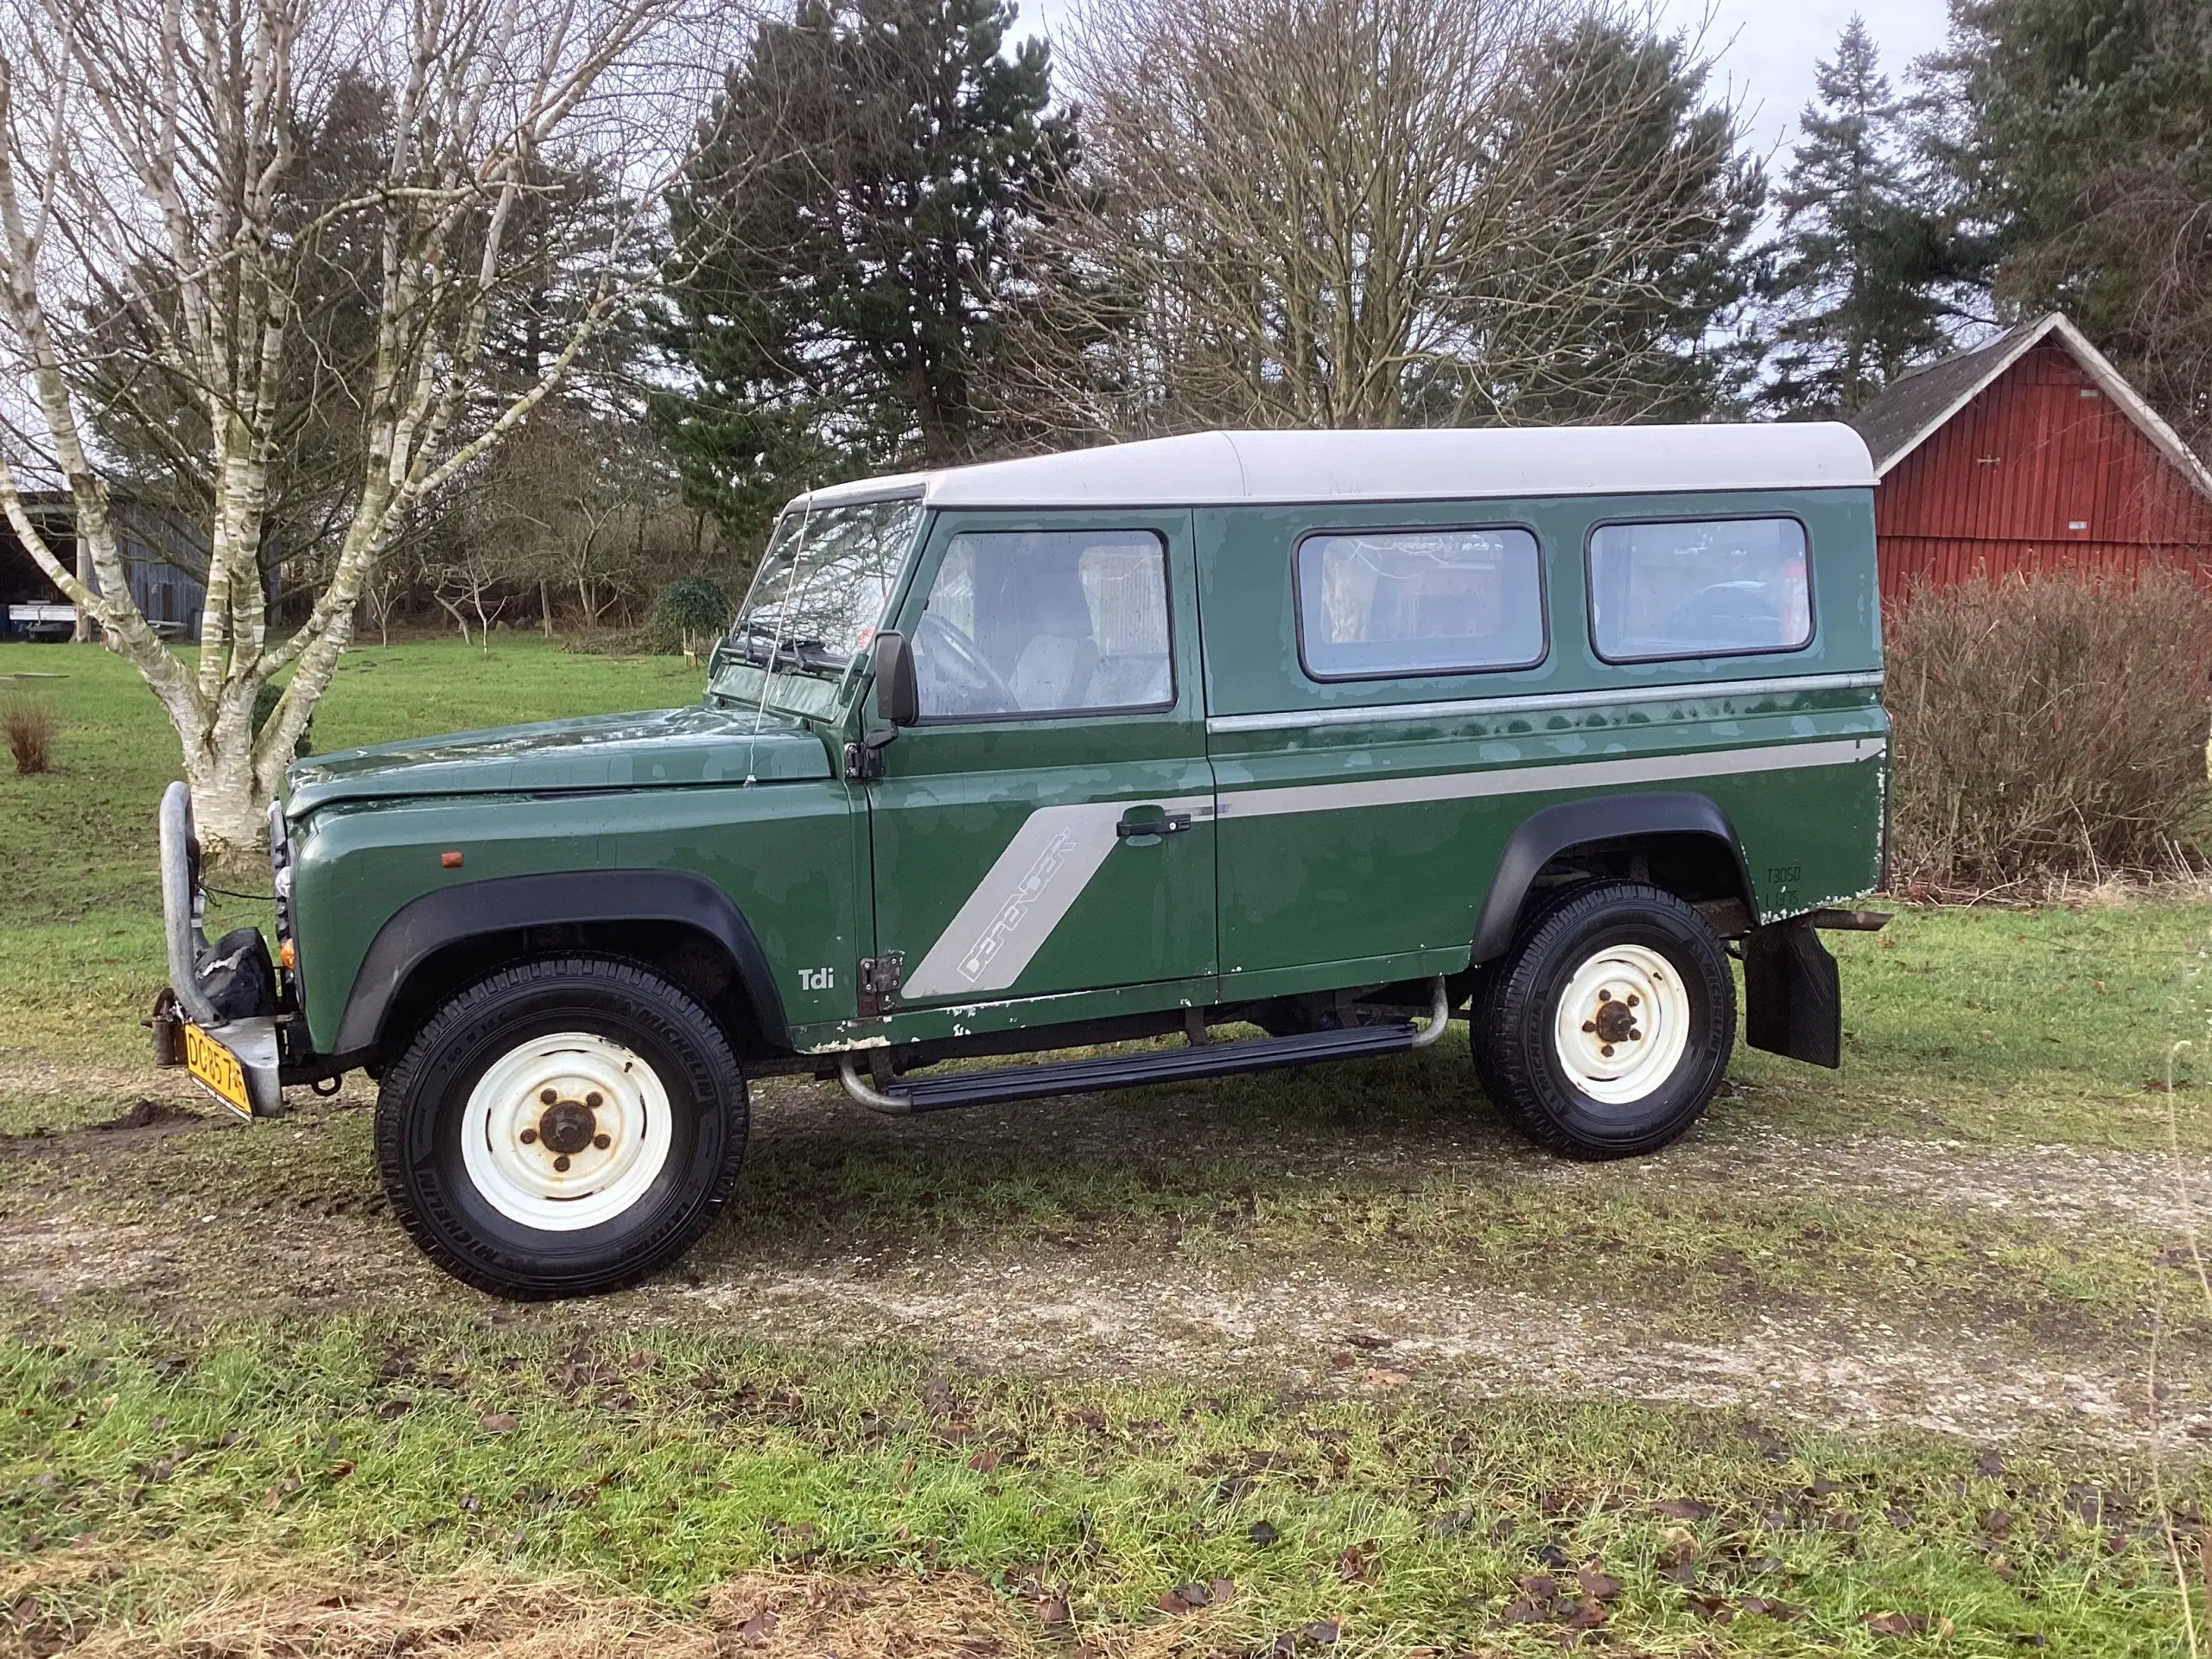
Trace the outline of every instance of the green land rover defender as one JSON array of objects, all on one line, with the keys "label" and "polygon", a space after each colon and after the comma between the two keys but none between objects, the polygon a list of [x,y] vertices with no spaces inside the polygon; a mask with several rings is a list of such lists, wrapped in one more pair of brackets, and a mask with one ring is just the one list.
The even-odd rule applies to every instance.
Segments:
[{"label": "green land rover defender", "polygon": [[249,1116],[358,1067],[379,1080],[377,1154],[393,1209],[431,1258],[474,1285],[520,1298],[603,1291],[667,1265],[733,1194],[748,1131],[747,1078],[810,1072],[878,1112],[915,1113],[1389,1053],[1435,1044],[1464,1007],[1482,1092],[1544,1146],[1586,1159],[1652,1153],[1686,1131],[1713,1094],[1735,1042],[1739,956],[1750,1044],[1834,1067],[1841,1020],[1835,965],[1814,930],[1880,925],[1850,903],[1881,883],[1887,766],[1870,456],[1846,426],[1796,424],[1540,430],[1216,433],[835,486],[791,503],[694,707],[480,731],[321,756],[296,766],[271,822],[277,935],[206,939],[188,796],[175,785],[162,804],[162,868],[172,988],[156,1025],[161,1051]]}]

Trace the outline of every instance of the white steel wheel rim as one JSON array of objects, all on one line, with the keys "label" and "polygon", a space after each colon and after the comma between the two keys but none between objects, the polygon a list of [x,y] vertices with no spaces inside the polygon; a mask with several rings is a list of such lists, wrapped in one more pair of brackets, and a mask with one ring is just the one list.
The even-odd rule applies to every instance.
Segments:
[{"label": "white steel wheel rim", "polygon": [[1692,1010],[1688,988],[1669,958],[1641,944],[1618,944],[1605,946],[1587,958],[1571,976],[1559,1002],[1554,1027],[1556,1055],[1569,1081],[1585,1095],[1602,1103],[1622,1106],[1643,1100],[1661,1089],[1674,1074],[1688,1045]]},{"label": "white steel wheel rim", "polygon": [[632,1050],[594,1033],[567,1031],[531,1039],[497,1059],[475,1084],[464,1108],[461,1138],[465,1169],[478,1193],[499,1213],[525,1226],[546,1231],[575,1231],[616,1219],[633,1207],[652,1186],[668,1161],[671,1136],[671,1109],[665,1089],[653,1069]]}]

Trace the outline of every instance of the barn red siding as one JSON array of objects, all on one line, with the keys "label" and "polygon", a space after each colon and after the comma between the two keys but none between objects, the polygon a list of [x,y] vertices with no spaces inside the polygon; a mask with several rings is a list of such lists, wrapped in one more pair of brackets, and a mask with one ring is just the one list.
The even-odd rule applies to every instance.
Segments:
[{"label": "barn red siding", "polygon": [[2212,503],[2154,446],[2060,344],[2048,339],[2026,353],[1892,470],[1875,493],[1882,596],[1894,601],[1920,582],[1943,586],[1974,576],[2059,572],[2133,574],[2148,566],[2180,567],[2212,579]]}]

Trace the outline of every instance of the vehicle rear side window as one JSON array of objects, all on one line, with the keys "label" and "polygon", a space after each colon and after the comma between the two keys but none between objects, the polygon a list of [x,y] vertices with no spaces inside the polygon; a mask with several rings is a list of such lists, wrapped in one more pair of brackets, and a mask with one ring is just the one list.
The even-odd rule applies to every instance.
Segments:
[{"label": "vehicle rear side window", "polygon": [[1148,531],[975,532],[958,534],[949,543],[912,640],[922,717],[926,720],[1162,708],[1173,703],[1165,543]]},{"label": "vehicle rear side window", "polygon": [[1810,642],[1812,632],[1807,537],[1802,524],[1796,518],[1776,517],[1704,521],[1606,524],[1594,530],[1589,543],[1592,638],[1599,656],[1612,661],[1642,661],[1798,650]]},{"label": "vehicle rear side window", "polygon": [[1300,657],[1307,675],[1319,680],[1408,677],[1531,666],[1541,660],[1546,649],[1540,551],[1535,537],[1525,529],[1507,527],[1320,533],[1304,537],[1296,553]]}]

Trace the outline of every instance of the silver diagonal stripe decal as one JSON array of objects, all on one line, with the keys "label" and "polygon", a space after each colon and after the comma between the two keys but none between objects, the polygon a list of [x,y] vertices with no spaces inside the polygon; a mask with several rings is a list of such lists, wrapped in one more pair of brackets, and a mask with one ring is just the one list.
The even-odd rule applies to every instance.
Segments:
[{"label": "silver diagonal stripe decal", "polygon": [[1115,827],[1130,807],[1157,804],[1170,812],[1206,813],[1212,803],[1203,796],[1157,802],[1132,800],[1060,804],[1039,808],[1031,814],[920,963],[906,979],[903,995],[922,998],[998,992],[1011,988],[1118,843]]}]

